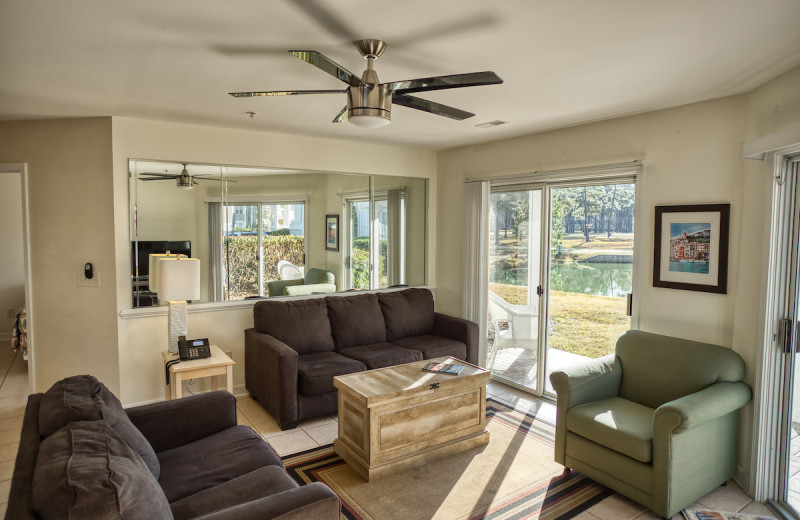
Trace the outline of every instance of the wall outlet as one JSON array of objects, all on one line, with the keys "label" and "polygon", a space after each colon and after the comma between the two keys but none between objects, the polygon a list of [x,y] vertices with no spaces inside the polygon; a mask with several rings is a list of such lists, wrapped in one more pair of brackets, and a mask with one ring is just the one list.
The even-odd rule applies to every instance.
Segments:
[{"label": "wall outlet", "polygon": [[89,279],[85,278],[85,273],[83,267],[81,267],[78,273],[77,280],[77,285],[80,287],[100,287],[100,274],[95,268],[93,278]]}]

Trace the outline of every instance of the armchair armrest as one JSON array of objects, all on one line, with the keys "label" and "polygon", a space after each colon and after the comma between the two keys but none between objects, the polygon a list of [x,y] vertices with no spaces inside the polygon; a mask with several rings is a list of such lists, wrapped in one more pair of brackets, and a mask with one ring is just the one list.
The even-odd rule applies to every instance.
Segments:
[{"label": "armchair armrest", "polygon": [[606,356],[592,360],[587,363],[573,366],[551,373],[550,379],[557,396],[556,426],[554,444],[554,460],[562,465],[566,465],[566,416],[569,409],[583,403],[605,399],[618,395],[622,373],[621,363],[614,353]]},{"label": "armchair armrest", "polygon": [[550,378],[553,387],[557,394],[557,398],[559,409],[564,404],[566,409],[588,402],[610,398],[618,395],[622,373],[621,364],[614,354],[588,361],[587,363],[571,366],[551,373]]},{"label": "armchair armrest", "polygon": [[325,485],[319,482],[315,482],[299,487],[201,516],[196,520],[241,520],[277,518],[284,520],[340,520],[341,505],[337,495]]},{"label": "armchair armrest", "polygon": [[226,391],[217,391],[208,393],[126,409],[127,414],[131,421],[142,433],[157,453],[196,441],[237,425],[236,398]]},{"label": "armchair armrest", "polygon": [[684,396],[664,404],[656,409],[654,417],[654,435],[668,433],[677,430],[689,430],[739,409],[751,400],[751,390],[745,382],[720,382],[711,385],[698,392]]},{"label": "armchair armrest", "polygon": [[297,279],[293,280],[278,280],[267,282],[268,296],[280,296],[286,294],[286,287],[292,286],[303,285],[304,281],[303,279]]},{"label": "armchair armrest", "polygon": [[248,390],[280,424],[284,430],[294,426],[297,421],[298,352],[269,334],[259,332],[254,328],[245,330],[245,383]]},{"label": "armchair armrest", "polygon": [[471,321],[446,315],[439,313],[434,313],[434,320],[433,331],[435,335],[463,342],[467,348],[467,363],[478,364],[479,332],[478,325]]}]

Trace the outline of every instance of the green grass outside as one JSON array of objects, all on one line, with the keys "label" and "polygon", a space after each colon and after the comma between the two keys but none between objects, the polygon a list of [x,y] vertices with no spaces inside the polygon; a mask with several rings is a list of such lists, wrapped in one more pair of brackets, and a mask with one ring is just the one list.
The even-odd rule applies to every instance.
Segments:
[{"label": "green grass outside", "polygon": [[[554,291],[550,291],[550,314],[548,326],[548,347],[592,358],[596,358],[613,352],[617,337],[630,327],[630,320],[625,311],[625,299]],[[510,303],[523,304],[527,301],[527,287],[490,283],[489,289]]]}]

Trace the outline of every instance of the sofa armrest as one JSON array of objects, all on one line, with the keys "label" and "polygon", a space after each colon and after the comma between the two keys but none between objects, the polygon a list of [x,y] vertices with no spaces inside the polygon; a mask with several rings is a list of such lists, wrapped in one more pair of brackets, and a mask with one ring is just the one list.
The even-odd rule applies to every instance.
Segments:
[{"label": "sofa armrest", "polygon": [[467,348],[467,362],[477,365],[478,361],[479,337],[479,329],[477,324],[471,321],[446,315],[439,313],[434,313],[434,320],[433,333],[435,335],[463,342]]},{"label": "sofa armrest", "polygon": [[654,435],[661,435],[678,430],[689,430],[737,410],[749,402],[751,397],[751,390],[745,382],[720,382],[711,385],[698,392],[684,396],[664,404],[657,408],[654,415]]},{"label": "sofa armrest", "polygon": [[245,383],[248,390],[280,424],[283,429],[294,428],[298,420],[297,398],[298,384],[298,353],[290,347],[269,334],[258,332],[255,328],[245,330]]},{"label": "sofa armrest", "polygon": [[314,293],[332,293],[336,292],[336,287],[334,283],[319,283],[315,284],[290,285],[286,287],[286,294],[291,295],[308,295]]},{"label": "sofa armrest", "polygon": [[557,395],[556,426],[554,444],[554,460],[562,465],[566,464],[566,420],[567,412],[573,407],[585,403],[608,398],[618,395],[622,373],[622,368],[620,362],[614,353],[606,356],[588,361],[587,363],[574,365],[551,373],[550,380]]},{"label": "sofa armrest", "polygon": [[215,391],[174,400],[166,401],[125,409],[130,420],[142,433],[157,453],[196,441],[237,425],[236,397],[226,391]]},{"label": "sofa armrest", "polygon": [[5,518],[24,520],[34,520],[36,516],[33,511],[32,498],[33,478],[37,460],[40,441],[38,423],[40,405],[43,393],[29,395],[24,416],[14,468],[9,492]]},{"label": "sofa armrest", "polygon": [[241,520],[277,518],[284,520],[340,520],[341,505],[338,496],[327,486],[319,482],[315,482],[303,486],[251,501],[198,517],[197,520]]}]

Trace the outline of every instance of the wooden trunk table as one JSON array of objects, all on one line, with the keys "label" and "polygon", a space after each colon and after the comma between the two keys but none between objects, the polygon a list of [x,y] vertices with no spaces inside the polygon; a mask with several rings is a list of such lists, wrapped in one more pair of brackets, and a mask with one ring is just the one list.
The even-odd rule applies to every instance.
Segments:
[{"label": "wooden trunk table", "polygon": [[[380,474],[418,465],[436,457],[444,456],[488,443],[490,435],[485,429],[486,384],[490,376],[489,371],[450,357],[444,357],[335,377],[334,385],[338,390],[338,437],[334,442],[334,450],[366,480]],[[463,371],[457,376],[424,372],[421,368],[432,361],[464,365]]]}]

